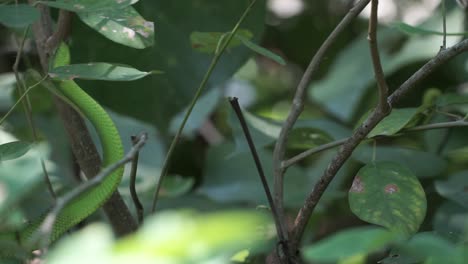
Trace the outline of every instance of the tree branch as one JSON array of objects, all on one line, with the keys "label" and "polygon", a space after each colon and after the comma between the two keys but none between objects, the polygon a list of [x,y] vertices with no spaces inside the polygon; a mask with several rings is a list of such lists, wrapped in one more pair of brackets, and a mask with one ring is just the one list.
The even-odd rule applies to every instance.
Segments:
[{"label": "tree branch", "polygon": [[[83,120],[78,113],[59,98],[54,95],[53,99],[68,135],[73,153],[80,167],[88,178],[91,178],[99,173],[101,169],[101,160],[95,145]],[[53,35],[62,38],[66,38],[66,23],[69,27],[69,12],[61,12],[61,20],[62,25],[57,25],[61,32],[55,34],[52,30],[53,23],[48,8],[40,3],[36,5],[41,15],[39,20],[33,24],[33,29],[37,50],[43,71],[47,73],[48,69],[50,52],[56,48],[52,44],[56,45],[64,39],[49,40]],[[132,217],[120,194],[116,191],[105,204],[103,208],[115,232],[119,236],[130,233],[138,228],[135,221]],[[33,5],[35,1],[29,0],[29,4]]]},{"label": "tree branch", "polygon": [[[346,141],[350,139],[350,137],[334,141],[305,151],[283,162],[283,166],[286,168],[291,166],[300,161],[310,156],[335,147],[343,145]],[[457,127],[463,127],[468,126],[468,122],[463,120],[458,120],[456,121],[444,122],[422,125],[404,129],[398,133],[401,133],[401,135],[405,135],[406,133],[422,131],[429,130],[450,128]],[[385,136],[378,136],[382,138],[387,138],[396,136],[400,136],[399,135]]]},{"label": "tree branch", "polygon": [[377,40],[377,31],[378,19],[377,21],[378,13],[378,0],[372,0],[371,5],[371,14],[369,22],[368,38],[370,50],[374,72],[375,77],[379,90],[379,107],[382,108],[382,111],[390,111],[389,105],[387,101],[388,93],[388,86],[385,80],[385,78],[381,63],[378,47]]},{"label": "tree branch", "polygon": [[285,122],[282,127],[280,134],[275,146],[273,155],[274,173],[274,197],[280,219],[285,219],[283,204],[283,177],[286,169],[282,165],[283,158],[284,159],[288,135],[303,109],[305,97],[305,92],[315,73],[318,69],[327,51],[336,40],[339,34],[341,34],[352,21],[365,7],[371,0],[360,0],[347,14],[324,42],[312,59],[305,72],[296,90],[291,109]]},{"label": "tree branch", "polygon": [[[364,122],[343,145],[332,160],[320,179],[314,187],[311,193],[307,198],[305,203],[299,212],[295,220],[294,235],[291,242],[295,249],[301,240],[305,227],[315,207],[329,184],[338,171],[350,156],[353,151],[366,136],[387,114],[377,107]],[[457,55],[462,53],[468,51],[468,40],[464,40],[456,45],[440,52],[432,59],[423,66],[406,81],[389,97],[388,101],[391,107],[400,100],[403,96],[416,87],[415,85],[434,71],[439,66],[446,62]]]},{"label": "tree branch", "polygon": [[246,122],[242,113],[242,111],[238,102],[238,98],[234,97],[228,99],[240,123],[251,153],[253,158],[265,193],[269,204],[271,209],[272,215],[274,219],[278,237],[279,243],[286,243],[284,235],[288,232],[287,227],[283,226],[278,216],[277,210],[273,200],[263,168],[254,143],[249,130]]},{"label": "tree branch", "polygon": [[38,238],[40,241],[40,248],[45,249],[51,237],[51,233],[56,219],[65,206],[84,193],[98,185],[110,174],[127,163],[132,161],[139,151],[145,144],[147,140],[147,134],[143,132],[139,137],[135,142],[136,142],[128,153],[119,161],[105,168],[97,175],[93,178],[83,183],[65,195],[64,197],[57,199],[56,204],[48,214],[35,234],[32,235],[31,243],[35,244]]}]

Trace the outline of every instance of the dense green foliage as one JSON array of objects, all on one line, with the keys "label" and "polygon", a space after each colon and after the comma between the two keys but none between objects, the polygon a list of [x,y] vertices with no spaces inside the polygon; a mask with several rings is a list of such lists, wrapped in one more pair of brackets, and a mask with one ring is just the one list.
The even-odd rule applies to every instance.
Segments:
[{"label": "dense green foliage", "polygon": [[[0,262],[17,263],[31,258],[31,245],[18,245],[10,233],[24,228],[25,222],[44,214],[54,203],[44,180],[44,167],[56,192],[61,198],[79,185],[80,177],[75,168],[70,144],[52,99],[57,80],[74,80],[105,107],[118,129],[126,152],[132,148],[131,136],[146,132],[149,139],[140,151],[135,189],[144,208],[144,222],[137,232],[117,239],[101,214],[95,213],[76,230],[51,244],[48,253],[43,256],[48,263],[264,263],[267,255],[276,249],[277,238],[268,202],[239,122],[227,101],[228,96],[238,97],[271,188],[274,172],[273,149],[292,105],[295,89],[310,59],[352,5],[352,1],[257,1],[234,35],[230,34],[251,1],[215,0],[41,1],[50,7],[53,19],[61,9],[73,12],[70,37],[71,65],[49,69],[42,74],[37,52],[29,40],[35,40],[31,24],[39,20],[39,10],[23,1],[7,1],[0,1],[0,110],[3,116],[0,131]],[[327,188],[307,225],[300,247],[303,259],[312,263],[434,263],[462,264],[468,257],[468,54],[463,52],[419,82],[369,134],[354,151]],[[336,39],[307,89],[305,109],[291,131],[286,146],[286,158],[292,158],[304,151],[325,146],[288,167],[284,181],[284,201],[287,217],[292,221],[336,153],[342,139],[349,137],[378,104],[378,91],[367,39],[368,15],[362,14]],[[391,93],[441,50],[443,11],[446,17],[447,49],[464,39],[468,12],[451,1],[425,8],[428,1],[418,0],[383,1],[395,4],[395,14],[381,11],[378,29],[378,44],[385,77]],[[169,165],[168,175],[162,183],[156,213],[151,212],[154,190],[170,145],[213,58],[221,56],[190,116]],[[127,165],[119,190],[131,212],[138,214],[131,196],[130,164]],[[280,2],[304,5],[294,14],[282,13],[274,4]],[[20,49],[22,54],[17,77],[11,68]],[[100,143],[93,126],[88,125],[99,150]],[[9,112],[20,98],[28,103]],[[32,130],[27,110],[29,104],[32,110]],[[20,96],[27,89],[27,97]]]}]

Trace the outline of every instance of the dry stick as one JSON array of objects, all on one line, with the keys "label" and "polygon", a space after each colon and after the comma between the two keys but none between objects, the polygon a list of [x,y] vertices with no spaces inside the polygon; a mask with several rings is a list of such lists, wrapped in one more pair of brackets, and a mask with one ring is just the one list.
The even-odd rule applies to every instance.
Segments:
[{"label": "dry stick", "polygon": [[[68,135],[73,153],[81,169],[89,179],[98,174],[101,169],[101,160],[99,154],[87,128],[82,117],[71,107],[64,102],[59,98],[54,95],[53,99]],[[28,0],[29,3],[36,6],[40,13],[40,19],[33,24],[33,30],[37,49],[41,65],[44,72],[48,71],[49,60],[50,52],[55,49],[48,40],[54,35],[59,35],[63,37],[65,34],[53,32],[52,27],[53,23],[48,6],[38,4],[33,0]],[[130,233],[137,229],[137,225],[118,191],[115,191],[103,206],[103,209],[111,224],[116,234],[120,236]],[[57,28],[65,32],[70,28],[70,19],[63,18],[59,19],[60,24]],[[60,15],[65,16],[69,16],[70,12],[61,12]]]},{"label": "dry stick", "polygon": [[[307,198],[303,206],[300,210],[295,221],[294,236],[292,242],[296,248],[300,241],[309,218],[323,193],[326,189],[328,185],[347,159],[349,158],[353,151],[372,129],[384,118],[386,113],[377,108],[372,112],[368,118],[353,134],[342,146],[325,171],[313,189],[311,193]],[[457,55],[462,53],[468,51],[468,40],[464,40],[456,45],[440,52],[432,59],[424,65],[408,79],[389,97],[388,101],[391,107],[412,89],[414,89],[416,84],[430,74],[439,66],[443,64]]]},{"label": "dry stick", "polygon": [[[131,164],[130,181],[130,194],[137,212],[137,218],[139,225],[143,224],[144,208],[139,199],[136,190],[136,184],[137,172],[139,156],[139,151],[137,151],[133,159]],[[135,146],[138,142],[139,137],[135,136],[131,136],[132,144]]]},{"label": "dry stick", "polygon": [[241,24],[247,16],[252,8],[256,2],[256,0],[252,0],[230,33],[226,40],[223,39],[222,44],[219,50],[217,49],[208,69],[203,78],[187,110],[183,120],[177,132],[172,141],[165,159],[161,171],[160,176],[157,180],[152,205],[152,212],[154,212],[156,208],[158,199],[158,195],[163,181],[168,169],[170,161],[172,157],[173,152],[180,138],[186,123],[195,105],[202,93],[205,88],[208,81],[214,69],[222,55],[233,38],[238,30]]},{"label": "dry stick", "polygon": [[31,241],[28,243],[34,244],[40,239],[40,248],[45,249],[49,241],[52,230],[57,216],[58,216],[65,206],[84,193],[94,187],[98,185],[110,174],[125,164],[133,160],[138,151],[143,147],[147,140],[147,133],[142,133],[137,140],[137,142],[123,158],[117,162],[105,168],[93,178],[83,183],[68,193],[64,197],[58,198],[55,205],[45,218],[40,227],[32,237]]},{"label": "dry stick", "polygon": [[[336,40],[338,36],[366,6],[371,0],[361,0],[356,4],[354,5],[321,46],[309,64],[296,90],[291,109],[285,122],[283,125],[276,143],[273,155],[274,173],[274,194],[275,204],[278,208],[278,213],[281,221],[285,220],[283,204],[283,178],[285,171],[284,167],[281,165],[284,159],[288,134],[297,120],[303,109],[305,96],[305,92],[313,76],[318,69],[324,57],[326,52]],[[286,234],[286,239],[288,239],[288,234]]]},{"label": "dry stick", "polygon": [[242,128],[243,132],[248,144],[250,151],[252,155],[259,175],[269,204],[271,209],[272,214],[274,219],[278,237],[280,245],[281,244],[286,242],[284,236],[285,230],[283,230],[279,220],[277,211],[265,176],[256,148],[245,120],[242,111],[238,102],[238,98],[234,97],[228,99],[233,109],[237,116]]},{"label": "dry stick", "polygon": [[[14,74],[16,79],[18,91],[20,95],[20,98],[23,98],[23,94],[25,96],[25,100],[21,100],[27,121],[32,134],[33,141],[37,143],[39,142],[35,125],[33,120],[32,113],[32,106],[30,102],[27,92],[31,89],[27,89],[23,79],[20,77],[18,67],[19,69],[19,63],[21,59],[22,53],[24,46],[27,34],[29,31],[29,25],[25,30],[22,40],[17,53],[13,67]],[[39,158],[44,177],[44,181],[51,196],[55,200],[57,196],[53,188],[44,160],[41,155]]]}]

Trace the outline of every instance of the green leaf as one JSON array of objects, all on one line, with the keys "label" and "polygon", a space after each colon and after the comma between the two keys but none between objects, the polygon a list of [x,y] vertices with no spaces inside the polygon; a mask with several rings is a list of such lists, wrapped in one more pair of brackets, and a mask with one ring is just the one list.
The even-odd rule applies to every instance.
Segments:
[{"label": "green leaf", "polygon": [[426,199],[424,191],[418,180],[410,170],[396,163],[390,162],[379,162],[363,166],[356,175],[348,194],[350,208],[354,214],[364,221],[383,226],[394,232],[409,236],[417,232],[426,214]]},{"label": "green leaf", "polygon": [[443,107],[453,105],[464,104],[468,104],[468,95],[466,94],[447,93],[442,95],[437,98],[436,105],[439,107]]},{"label": "green leaf", "polygon": [[[439,176],[444,173],[448,165],[447,161],[438,155],[433,153],[407,148],[402,148],[394,146],[387,146],[377,147],[374,151],[374,148],[369,146],[359,146],[353,154],[353,158],[365,164],[370,163],[373,161],[392,161],[400,164],[408,168],[419,178],[429,178]],[[375,157],[373,156],[375,151]]]},{"label": "green leaf", "polygon": [[[161,260],[157,263],[201,263],[205,260],[217,257],[223,259],[250,245],[256,249],[263,239],[257,229],[269,223],[265,214],[243,211],[229,211],[206,214],[202,214],[188,211],[182,212],[166,212],[157,217],[150,218],[147,222],[137,234],[121,241],[115,247],[116,252],[123,254],[131,253],[148,254],[154,255],[154,260]],[[228,263],[221,261],[217,261],[223,263]]]},{"label": "green leaf", "polygon": [[462,164],[466,163],[467,160],[468,162],[468,146],[464,146],[466,147],[463,147],[448,151],[446,155],[449,160],[454,163]]},{"label": "green leaf", "polygon": [[5,210],[11,209],[15,205],[31,193],[32,190],[41,183],[42,178],[40,177],[42,172],[37,152],[32,152],[19,158],[11,160],[3,161],[0,167],[0,217],[3,217]]},{"label": "green leaf", "polygon": [[8,27],[20,28],[25,27],[33,23],[38,19],[40,15],[38,10],[30,5],[24,4],[19,4],[15,5],[0,5],[0,23]]},{"label": "green leaf", "polygon": [[31,149],[32,145],[31,143],[22,141],[17,141],[13,142],[7,143],[0,145],[0,161],[4,161],[18,158],[22,156],[28,152]]},{"label": "green leaf", "polygon": [[468,171],[463,171],[450,176],[447,181],[435,181],[435,187],[436,191],[442,196],[468,209]]},{"label": "green leaf", "polygon": [[391,113],[386,117],[369,133],[368,138],[371,138],[377,136],[389,136],[393,135],[397,133],[407,125],[415,116],[418,112],[419,108],[402,108],[400,109],[393,109]]},{"label": "green leaf", "polygon": [[143,49],[154,45],[154,22],[146,21],[133,7],[129,6],[122,9],[111,9],[95,12],[79,12],[78,15],[83,22],[104,36],[113,41],[134,48]]},{"label": "green leaf", "polygon": [[[24,261],[30,257],[30,252],[29,252],[23,247],[16,242],[18,241],[1,240],[0,238],[0,254],[1,260],[3,264],[11,264],[24,263]],[[7,256],[9,257],[4,257]]]},{"label": "green leaf", "polygon": [[[198,193],[207,197],[214,201],[221,203],[239,203],[243,204],[248,203],[258,205],[264,205],[268,203],[263,189],[262,184],[250,153],[246,152],[240,153],[236,155],[231,155],[233,147],[231,144],[220,144],[209,149],[206,155],[202,185],[197,189]],[[289,167],[286,173],[287,181],[285,181],[284,192],[288,194],[284,198],[285,207],[292,208],[299,208],[304,204],[304,199],[310,191],[311,186],[314,186],[319,180],[321,173],[325,170],[334,153],[326,153],[321,157],[309,168],[305,170],[298,166]],[[327,190],[317,206],[317,210],[325,210],[326,206],[336,200],[346,197],[346,193],[342,192],[342,186],[349,172],[349,163],[345,164]],[[273,179],[267,175],[273,175],[272,152],[265,149],[258,149],[258,154],[265,171],[270,188],[273,186]]]},{"label": "green leaf", "polygon": [[[417,34],[420,35],[444,35],[444,33],[442,32],[431,30],[425,29],[421,27],[412,26],[408,24],[401,22],[395,22],[397,23],[393,23],[393,27],[406,34],[411,35]],[[468,32],[455,33],[451,33],[447,32],[446,35],[449,36],[464,36],[468,35]]]},{"label": "green leaf", "polygon": [[[275,123],[271,120],[265,119],[257,116],[247,111],[243,110],[243,114],[249,129],[252,138],[255,143],[257,150],[271,144],[276,140],[279,134],[281,128],[279,124]],[[233,110],[230,108],[229,112],[228,121],[231,128],[234,139],[235,145],[235,149],[231,155],[232,156],[242,153],[249,152],[249,148],[242,129],[239,123],[239,121]]]},{"label": "green leaf", "polygon": [[312,148],[328,143],[333,140],[328,134],[318,129],[305,127],[299,127],[301,128],[296,128],[291,131],[288,137],[287,147],[293,149],[308,149]]},{"label": "green leaf", "polygon": [[425,263],[429,263],[433,264],[438,263],[447,263],[460,264],[464,263],[463,261],[461,252],[456,252],[458,251],[454,244],[449,241],[444,239],[441,237],[429,232],[425,232],[417,234],[408,241],[400,243],[397,247],[404,253],[419,259],[425,260],[424,264]]},{"label": "green leaf", "polygon": [[[312,100],[321,105],[329,112],[339,119],[349,123],[353,118],[370,88],[375,88],[375,79],[372,67],[366,36],[363,34],[355,38],[357,40],[349,44],[346,48],[342,49],[333,62],[326,76],[318,81],[311,83],[309,91],[309,95]],[[379,29],[380,56],[385,74],[389,76],[393,74],[402,67],[406,65],[426,60],[434,56],[434,51],[440,50],[440,36],[416,36],[409,38],[404,42],[399,50],[395,50],[395,43],[399,43],[403,41],[401,34],[394,29],[384,28]],[[461,22],[463,12],[458,11],[447,13],[447,27],[455,31],[462,28]],[[425,24],[428,28],[433,27],[440,27],[441,16],[432,16]],[[458,38],[449,38],[446,43],[449,46],[458,42]],[[346,98],[346,103],[343,103],[343,98]]]},{"label": "green leaf", "polygon": [[[269,224],[268,218],[263,214],[245,211],[228,211],[216,213],[204,214],[188,211],[167,211],[146,219],[144,224],[139,231],[116,241],[113,237],[111,229],[103,224],[93,224],[68,237],[56,245],[47,256],[47,263],[53,264],[64,263],[74,264],[83,263],[96,264],[105,263],[112,264],[137,263],[141,264],[160,263],[183,264],[208,263],[228,263],[231,255],[236,252],[247,247],[253,249],[257,252],[265,239],[259,234],[258,229],[264,227]],[[79,252],[75,249],[80,246]]]},{"label": "green leaf", "polygon": [[253,51],[268,58],[269,58],[274,61],[281,65],[286,65],[286,62],[281,56],[274,53],[273,52],[258,45],[246,38],[242,36],[236,34],[236,38],[240,39],[244,45]]},{"label": "green leaf", "polygon": [[432,225],[435,232],[439,235],[455,243],[464,241],[463,235],[468,227],[468,210],[464,207],[455,202],[449,201],[444,201],[442,205],[438,207],[434,215]]},{"label": "green leaf", "polygon": [[[164,71],[164,75],[152,76],[130,83],[91,81],[79,83],[83,88],[101,103],[114,110],[157,126],[162,135],[169,135],[169,126],[172,119],[190,103],[194,93],[204,76],[212,59],[212,54],[198,52],[192,48],[189,37],[194,30],[205,32],[225,32],[232,29],[249,3],[245,1],[193,0],[187,0],[176,4],[174,1],[141,1],[133,7],[145,18],[155,22],[157,39],[153,47],[141,50],[129,48],[111,41],[104,41],[102,36],[83,23],[73,23],[73,45],[71,46],[72,58],[92,58],[92,61],[115,62],[131,65],[138,69],[159,69]],[[251,56],[251,51],[243,47],[231,49],[223,55],[222,60],[217,66],[207,84],[206,91],[213,89],[221,89],[220,84],[225,83]],[[256,4],[242,24],[242,28],[251,31],[255,39],[259,39],[265,26],[264,22],[266,10],[266,4]],[[138,101],[138,107],[134,106]]]},{"label": "green leaf", "polygon": [[38,1],[35,3],[40,3],[51,7],[63,9],[68,10],[74,12],[92,12],[105,10],[112,9],[121,9],[134,4],[139,0],[101,0],[97,1],[93,0],[57,0],[55,1]]},{"label": "green leaf", "polygon": [[381,228],[373,227],[361,227],[343,231],[342,231],[328,238],[326,238],[304,249],[304,255],[307,260],[315,262],[332,262],[341,261],[358,256],[366,255],[383,249],[391,243],[399,239],[398,235]]},{"label": "green leaf", "polygon": [[[223,43],[222,42],[226,40],[230,32],[201,32],[195,31],[190,34],[190,39],[192,48],[200,52],[207,53],[215,53]],[[243,29],[239,29],[236,33],[236,38],[232,39],[227,48],[233,48],[241,45],[242,43],[241,38],[248,39],[252,39],[253,35],[249,30]]]},{"label": "green leaf", "polygon": [[141,79],[155,72],[143,72],[131,67],[132,66],[121,65],[99,62],[92,62],[94,63],[80,64],[75,64],[58,67],[53,69],[49,71],[49,75],[51,78],[63,80],[73,80],[76,78],[80,79],[93,80],[116,81],[131,81]]},{"label": "green leaf", "polygon": [[192,177],[183,177],[179,175],[170,175],[164,179],[161,188],[160,195],[166,197],[175,197],[180,196],[188,192],[194,186],[195,182],[194,178]]},{"label": "green leaf", "polygon": [[[112,250],[114,239],[111,228],[101,223],[99,224],[92,224],[61,241],[63,243],[58,243],[54,250],[51,250],[47,257],[47,263],[53,264],[66,263],[72,264],[87,263],[91,264],[104,263],[117,263],[112,261]],[[75,249],[78,245],[80,248],[79,252]]]},{"label": "green leaf", "polygon": [[[214,89],[209,91],[200,98],[197,103],[193,108],[192,113],[187,121],[183,131],[183,135],[186,136],[193,137],[197,130],[202,126],[209,116],[215,109],[219,102],[222,97],[222,91],[219,89]],[[180,126],[186,113],[187,109],[185,109],[178,113],[172,120],[169,127],[169,131],[174,134],[176,133]]]}]

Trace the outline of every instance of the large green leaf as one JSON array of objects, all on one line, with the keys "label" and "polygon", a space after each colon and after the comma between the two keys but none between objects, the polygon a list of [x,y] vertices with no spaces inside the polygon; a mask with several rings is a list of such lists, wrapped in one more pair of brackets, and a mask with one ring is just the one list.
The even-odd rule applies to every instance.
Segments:
[{"label": "large green leaf", "polygon": [[37,20],[40,16],[39,11],[35,8],[29,5],[25,4],[14,4],[10,5],[0,5],[0,23],[8,27],[25,27],[31,24]]},{"label": "large green leaf", "polygon": [[303,150],[313,148],[326,143],[332,141],[332,138],[327,134],[321,130],[313,128],[301,127],[299,128],[294,128],[290,133],[288,137],[287,147],[293,149],[301,149]]},{"label": "large green leaf", "polygon": [[[231,255],[236,252],[247,247],[256,250],[265,242],[263,237],[257,230],[269,224],[266,215],[257,212],[239,211],[228,211],[206,214],[197,213],[192,211],[172,211],[160,213],[155,217],[148,218],[140,230],[136,233],[116,241],[113,237],[111,229],[103,224],[91,225],[58,244],[47,256],[47,263],[55,264],[60,263],[80,263],[99,264],[104,263],[113,264],[136,263],[146,264],[155,263],[185,264],[206,263],[228,263]],[[78,252],[75,247],[81,247]]]},{"label": "large green leaf", "polygon": [[447,93],[448,94],[443,94],[437,98],[436,105],[439,107],[443,107],[452,105],[463,104],[468,104],[468,96],[467,94]]},{"label": "large green leaf", "polygon": [[112,41],[134,48],[141,49],[153,46],[154,42],[154,23],[150,21],[146,21],[133,7],[129,6],[122,9],[111,9],[95,12],[79,12],[78,15],[83,22]]},{"label": "large green leaf", "polygon": [[28,195],[31,194],[31,190],[39,185],[41,181],[41,172],[42,172],[39,160],[38,152],[35,151],[16,159],[3,161],[0,165],[0,217],[6,216],[3,213],[18,203]]},{"label": "large green leaf", "polygon": [[396,163],[390,162],[380,162],[363,166],[356,175],[348,194],[350,207],[354,214],[364,221],[386,227],[393,231],[409,236],[416,232],[424,219],[426,212],[426,199],[424,191],[418,180],[410,170]]},{"label": "large green leaf", "polygon": [[281,65],[286,65],[286,61],[279,55],[267,49],[260,46],[248,39],[242,36],[236,36],[237,38],[241,40],[244,45],[253,51],[270,59],[276,62]]},{"label": "large green leaf", "polygon": [[457,248],[454,244],[447,240],[433,233],[426,232],[424,233],[420,233],[416,235],[408,241],[399,243],[398,247],[401,251],[420,260],[424,260],[424,263],[431,264],[442,263],[461,264],[465,263],[466,259],[464,261],[463,250],[462,246]]},{"label": "large green leaf", "polygon": [[369,133],[368,137],[371,138],[377,136],[389,136],[393,135],[397,133],[407,125],[414,117],[418,112],[418,108],[402,108],[400,109],[393,109],[391,113],[386,117]]},{"label": "large green leaf", "polygon": [[[260,149],[275,142],[279,134],[281,128],[280,125],[270,120],[265,119],[252,114],[247,111],[243,110],[243,115],[249,128],[249,131],[253,140],[255,143],[256,148]],[[231,128],[234,139],[235,145],[235,149],[231,155],[233,156],[242,153],[248,152],[249,148],[242,129],[238,119],[236,115],[232,109],[230,109],[229,112],[228,122]]]},{"label": "large green leaf", "polygon": [[141,79],[153,73],[140,71],[130,66],[113,64],[100,62],[91,62],[93,63],[81,64],[75,64],[57,67],[50,70],[48,75],[55,79],[66,80],[82,79],[91,80],[120,81],[131,81]]},{"label": "large green leaf", "polygon": [[369,254],[383,249],[391,243],[398,240],[398,235],[382,228],[372,227],[360,227],[353,229],[342,231],[330,237],[320,241],[304,249],[304,255],[307,260],[317,262],[331,262],[344,261],[357,256],[365,256]]},{"label": "large green leaf", "polygon": [[[99,101],[117,111],[148,122],[157,125],[163,135],[168,133],[168,126],[173,117],[188,105],[208,68],[213,55],[196,52],[192,47],[190,40],[190,34],[195,31],[204,32],[226,32],[232,29],[245,9],[248,5],[248,1],[212,0],[178,0],[174,1],[141,1],[133,7],[145,18],[156,23],[156,32],[157,38],[153,47],[142,50],[131,49],[107,40],[87,27],[77,23],[73,24],[74,41],[72,47],[72,57],[73,63],[96,61],[111,61],[131,65],[139,69],[151,70],[156,69],[164,71],[164,75],[152,76],[130,83],[119,83],[83,82],[79,84],[92,94]],[[251,53],[247,48],[240,46],[231,49],[223,55],[208,83],[208,89],[219,87],[247,61]],[[265,6],[265,1],[259,1],[241,26],[252,33],[254,42],[259,39],[264,28]]]},{"label": "large green leaf", "polygon": [[[247,152],[240,153],[236,155],[232,155],[232,145],[219,145],[209,149],[204,167],[203,183],[198,190],[199,193],[205,195],[214,201],[226,203],[241,203],[246,202],[265,205],[267,201],[265,193],[253,160],[251,154]],[[296,166],[289,168],[287,172],[284,189],[285,197],[285,206],[293,208],[300,207],[313,186],[318,181],[321,174],[327,166],[334,153],[327,153],[309,168],[304,170]],[[348,171],[347,163],[332,183],[319,204],[320,209],[324,209],[326,205],[337,198],[345,196],[341,190],[342,183],[345,178]],[[272,177],[273,173],[272,152],[259,148],[258,153],[271,189],[273,185]]]},{"label": "large green leaf", "polygon": [[405,241],[401,241],[394,247],[392,249],[388,257],[378,262],[380,263],[387,264],[410,264],[423,263],[427,264],[446,263],[460,264],[465,262],[459,262],[461,259],[460,248],[456,249],[453,244],[434,233],[428,232],[416,233],[410,240]]},{"label": "large green leaf", "polygon": [[446,201],[439,207],[438,207],[434,215],[432,225],[436,233],[445,238],[453,242],[463,242],[463,236],[468,227],[468,210],[464,207],[454,202],[450,201]]},{"label": "large green leaf", "polygon": [[436,181],[435,184],[436,191],[442,196],[468,209],[468,171],[463,171],[450,176],[447,181]]},{"label": "large green leaf", "polygon": [[[214,53],[218,51],[227,38],[230,32],[201,32],[195,31],[190,34],[190,39],[192,48],[200,52],[210,53]],[[250,31],[243,29],[239,29],[236,34],[235,39],[234,37],[227,47],[229,49],[240,45],[243,43],[237,37],[238,36],[242,36],[248,39],[252,39],[253,35]]]},{"label": "large green leaf", "polygon": [[401,148],[394,146],[384,146],[375,148],[368,146],[359,146],[353,154],[353,158],[365,164],[370,163],[374,160],[377,161],[392,161],[403,165],[410,169],[418,178],[429,178],[438,176],[444,173],[447,167],[447,162],[441,157],[436,154],[417,150],[408,148]]},{"label": "large green leaf", "polygon": [[[364,34],[359,37],[338,55],[337,59],[333,63],[327,76],[319,81],[314,82],[310,85],[309,96],[316,102],[324,106],[324,108],[340,119],[346,121],[351,121],[361,101],[369,88],[373,88],[377,93],[370,55],[368,48],[368,42]],[[440,50],[440,36],[415,36],[408,39],[397,52],[395,49],[395,42],[401,41],[401,34],[394,29],[386,28],[378,29],[378,36],[380,52],[380,56],[386,77],[394,73],[403,66],[433,57]],[[461,28],[462,12],[458,10],[447,14],[447,27],[454,31],[459,31]],[[437,27],[440,25],[441,17],[436,15],[430,18],[424,25],[428,28]],[[458,38],[449,38],[447,45],[451,45],[457,42]],[[346,103],[343,103],[343,98],[346,98]]]},{"label": "large green leaf", "polygon": [[[421,27],[413,26],[410,25],[402,22],[397,22],[393,24],[394,27],[403,32],[410,35],[416,34],[419,35],[444,35],[444,34],[445,33],[443,32],[433,30],[429,30]],[[468,32],[463,32],[455,33],[447,32],[445,35],[449,36],[459,36],[468,35]]]},{"label": "large green leaf", "polygon": [[15,159],[20,157],[27,153],[32,146],[32,144],[28,142],[20,141],[15,141],[13,142],[7,143],[0,145],[0,161]]},{"label": "large green leaf", "polygon": [[133,4],[140,0],[101,0],[97,1],[93,0],[57,0],[55,1],[37,1],[37,2],[53,7],[67,10],[75,12],[90,12],[106,10],[111,9],[119,9],[124,8]]},{"label": "large green leaf", "polygon": [[[201,97],[198,102],[193,109],[191,115],[187,121],[182,135],[191,137],[203,124],[214,110],[222,98],[222,92],[218,89],[213,89]],[[172,120],[169,127],[170,132],[175,134],[179,128],[188,109],[184,109],[176,115]]]}]

